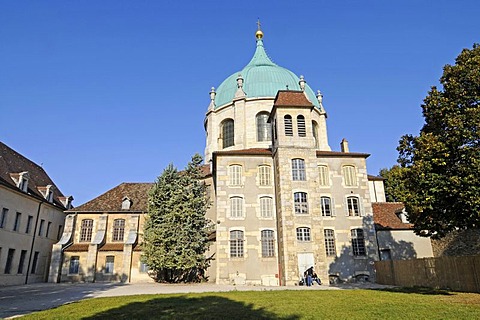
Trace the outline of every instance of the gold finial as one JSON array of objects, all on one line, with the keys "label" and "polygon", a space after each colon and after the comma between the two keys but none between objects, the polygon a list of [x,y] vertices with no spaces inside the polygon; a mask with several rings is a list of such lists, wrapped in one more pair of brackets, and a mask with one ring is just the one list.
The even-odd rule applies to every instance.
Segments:
[{"label": "gold finial", "polygon": [[263,31],[262,33],[260,26],[261,28],[261,24],[259,18],[257,21],[257,30],[255,34],[255,37],[258,39],[262,39],[263,37]]}]

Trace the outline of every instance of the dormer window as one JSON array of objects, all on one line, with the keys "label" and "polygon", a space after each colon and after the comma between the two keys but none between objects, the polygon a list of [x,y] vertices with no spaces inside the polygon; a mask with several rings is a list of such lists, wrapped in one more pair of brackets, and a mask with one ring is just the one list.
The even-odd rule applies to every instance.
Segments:
[{"label": "dormer window", "polygon": [[71,196],[67,196],[69,197],[60,197],[58,198],[60,202],[64,205],[64,207],[68,210],[73,208],[72,201],[75,199]]},{"label": "dormer window", "polygon": [[21,191],[26,192],[28,191],[28,185],[29,175],[27,171],[23,171],[25,172],[17,173],[11,173],[10,176],[15,183],[16,185]]},{"label": "dormer window", "polygon": [[132,202],[128,197],[124,197],[122,201],[122,210],[129,210],[132,204]]},{"label": "dormer window", "polygon": [[53,189],[51,185],[48,185],[47,188],[46,196],[46,200],[51,203],[53,202],[53,192],[52,188]]},{"label": "dormer window", "polygon": [[37,187],[38,190],[48,202],[53,203],[54,195],[54,191],[55,187],[51,185],[47,185],[46,187]]}]

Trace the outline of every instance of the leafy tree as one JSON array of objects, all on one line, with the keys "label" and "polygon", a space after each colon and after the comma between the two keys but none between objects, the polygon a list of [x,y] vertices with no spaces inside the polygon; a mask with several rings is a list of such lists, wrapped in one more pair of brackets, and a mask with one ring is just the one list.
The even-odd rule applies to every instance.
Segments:
[{"label": "leafy tree", "polygon": [[380,176],[386,180],[384,181],[386,200],[389,202],[405,202],[409,191],[405,184],[405,177],[407,173],[408,168],[402,167],[398,165],[394,165],[389,169],[385,168],[380,170]]},{"label": "leafy tree", "polygon": [[150,191],[148,201],[148,214],[144,229],[144,261],[156,275],[158,281],[176,282],[201,281],[205,270],[210,265],[204,254],[209,248],[208,235],[211,227],[205,216],[208,205],[208,200],[206,196],[206,188],[200,168],[202,161],[202,157],[196,153],[184,171],[180,172],[171,164],[166,168]]},{"label": "leafy tree", "polygon": [[456,229],[474,229],[480,227],[480,92],[480,47],[477,43],[472,49],[464,49],[456,59],[455,65],[446,65],[441,79],[442,88],[432,87],[424,101],[422,106],[425,123],[418,136],[406,135],[401,138],[399,146],[399,163],[406,168],[405,185],[408,190],[405,201],[407,211],[417,234],[439,238]]}]

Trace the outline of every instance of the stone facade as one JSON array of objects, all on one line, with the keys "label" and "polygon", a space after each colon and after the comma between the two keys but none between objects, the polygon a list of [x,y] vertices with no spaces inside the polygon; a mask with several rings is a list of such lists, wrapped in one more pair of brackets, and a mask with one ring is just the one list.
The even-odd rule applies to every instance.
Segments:
[{"label": "stone facade", "polygon": [[0,285],[18,285],[46,281],[48,274],[52,245],[58,241],[63,231],[65,217],[64,210],[69,207],[73,198],[64,196],[42,168],[0,142]]}]

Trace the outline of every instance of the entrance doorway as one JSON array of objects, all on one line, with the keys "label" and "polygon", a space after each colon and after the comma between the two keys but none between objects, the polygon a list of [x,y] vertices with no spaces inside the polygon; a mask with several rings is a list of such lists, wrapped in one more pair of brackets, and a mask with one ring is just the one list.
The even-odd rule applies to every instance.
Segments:
[{"label": "entrance doorway", "polygon": [[299,279],[302,279],[304,274],[305,270],[313,266],[314,266],[314,257],[313,253],[298,253],[298,265],[299,275]]}]

